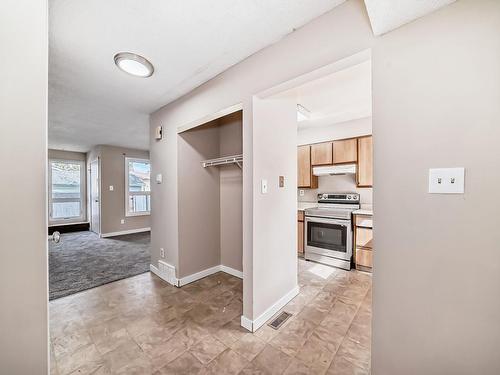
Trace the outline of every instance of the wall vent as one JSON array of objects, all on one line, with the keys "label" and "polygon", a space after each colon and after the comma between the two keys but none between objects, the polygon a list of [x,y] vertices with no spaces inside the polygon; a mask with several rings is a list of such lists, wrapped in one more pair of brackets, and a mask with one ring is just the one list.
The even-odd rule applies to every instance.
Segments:
[{"label": "wall vent", "polygon": [[270,327],[276,330],[280,328],[285,322],[288,319],[293,315],[287,312],[282,312],[274,319],[268,324]]},{"label": "wall vent", "polygon": [[158,263],[159,265],[159,271],[163,279],[172,285],[177,286],[179,286],[178,280],[176,277],[175,267],[165,262],[160,260]]}]

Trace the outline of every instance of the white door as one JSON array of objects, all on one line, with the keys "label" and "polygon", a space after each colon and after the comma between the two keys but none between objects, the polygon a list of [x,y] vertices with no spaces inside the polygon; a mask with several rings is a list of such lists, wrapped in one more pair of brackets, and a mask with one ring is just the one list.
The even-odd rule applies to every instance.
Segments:
[{"label": "white door", "polygon": [[99,160],[97,159],[92,161],[90,165],[90,188],[91,224],[91,231],[100,234],[100,194],[99,171]]}]

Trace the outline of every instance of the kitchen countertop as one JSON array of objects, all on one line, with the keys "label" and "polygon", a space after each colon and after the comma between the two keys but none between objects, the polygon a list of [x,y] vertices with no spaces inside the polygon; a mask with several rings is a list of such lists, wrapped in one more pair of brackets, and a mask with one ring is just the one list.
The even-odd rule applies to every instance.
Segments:
[{"label": "kitchen countertop", "polygon": [[373,210],[371,209],[365,209],[361,208],[361,209],[353,211],[352,213],[355,215],[364,215],[373,216]]},{"label": "kitchen countertop", "polygon": [[298,204],[298,210],[300,211],[304,211],[305,209],[317,207],[318,205],[318,203],[316,202],[311,202],[299,201]]}]

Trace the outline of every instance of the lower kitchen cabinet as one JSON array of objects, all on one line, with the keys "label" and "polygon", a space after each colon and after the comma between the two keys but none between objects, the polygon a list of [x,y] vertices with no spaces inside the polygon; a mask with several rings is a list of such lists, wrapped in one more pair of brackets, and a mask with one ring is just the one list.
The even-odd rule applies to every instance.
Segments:
[{"label": "lower kitchen cabinet", "polygon": [[354,222],[355,226],[354,235],[355,261],[356,269],[364,271],[371,272],[373,267],[373,232],[372,217],[367,215],[355,215],[355,220]]},{"label": "lower kitchen cabinet", "polygon": [[297,225],[298,223],[297,230],[297,248],[298,254],[303,255],[304,253],[304,211],[298,211],[298,218]]}]

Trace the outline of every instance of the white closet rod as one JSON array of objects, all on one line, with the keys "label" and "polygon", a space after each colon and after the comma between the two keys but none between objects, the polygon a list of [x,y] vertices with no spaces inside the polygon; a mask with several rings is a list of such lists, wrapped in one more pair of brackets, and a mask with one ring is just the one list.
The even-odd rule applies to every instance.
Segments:
[{"label": "white closet rod", "polygon": [[223,165],[232,164],[237,164],[242,169],[243,155],[241,154],[238,155],[229,156],[213,159],[212,159],[201,161],[202,166],[206,168],[206,167]]}]

